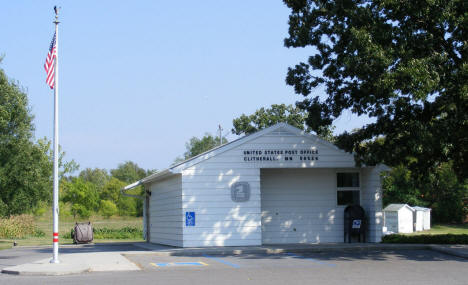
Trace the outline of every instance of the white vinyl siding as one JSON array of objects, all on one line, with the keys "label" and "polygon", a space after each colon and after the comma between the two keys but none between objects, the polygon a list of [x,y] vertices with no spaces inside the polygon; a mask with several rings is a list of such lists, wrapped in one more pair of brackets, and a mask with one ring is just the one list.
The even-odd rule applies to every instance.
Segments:
[{"label": "white vinyl siding", "polygon": [[431,226],[431,212],[432,211],[428,210],[423,213],[423,230],[430,230]]},{"label": "white vinyl siding", "polygon": [[398,232],[401,233],[412,233],[413,231],[413,212],[407,208],[403,208],[398,211]]},{"label": "white vinyl siding", "polygon": [[[260,222],[260,194],[258,169],[228,168],[211,168],[212,164],[210,160],[183,170],[182,183],[183,187],[182,204],[183,212],[195,212],[195,226],[184,226],[184,247],[207,246],[257,245],[261,239]],[[251,192],[249,201],[236,203],[231,200],[231,185],[238,181],[249,182]]]},{"label": "white vinyl siding", "polygon": [[414,221],[414,225],[415,223],[414,230],[417,231],[423,231],[423,224],[424,222],[423,211],[416,211],[413,213]]},{"label": "white vinyl siding", "polygon": [[148,188],[151,192],[150,201],[149,221],[150,227],[150,242],[183,247],[182,238],[183,231],[182,230],[183,219],[182,214],[182,192],[181,175],[175,175],[171,177],[153,184]]},{"label": "white vinyl siding", "polygon": [[368,223],[368,230],[366,240],[368,242],[380,242],[383,234],[382,229],[383,225],[382,196],[381,179],[380,174],[382,170],[380,166],[375,167],[367,167],[361,168],[360,182],[361,196],[361,205],[365,211]]}]

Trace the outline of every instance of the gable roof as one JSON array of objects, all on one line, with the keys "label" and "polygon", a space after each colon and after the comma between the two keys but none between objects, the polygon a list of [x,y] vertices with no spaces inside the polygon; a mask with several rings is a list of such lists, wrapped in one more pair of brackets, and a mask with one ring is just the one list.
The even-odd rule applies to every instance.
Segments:
[{"label": "gable roof", "polygon": [[129,189],[139,185],[162,179],[179,173],[183,170],[194,165],[225,152],[270,133],[279,132],[284,132],[299,136],[305,137],[314,142],[319,143],[340,152],[344,155],[353,155],[340,149],[333,144],[315,135],[306,132],[290,125],[286,123],[281,122],[274,125],[251,134],[237,139],[217,147],[186,160],[176,164],[172,165],[168,168],[150,175],[132,184],[125,187],[125,189]]},{"label": "gable roof", "polygon": [[179,163],[171,166],[169,169],[173,169],[175,171],[179,171],[199,163],[212,157],[220,154],[241,145],[260,137],[277,131],[288,132],[294,135],[303,136],[309,139],[319,143],[327,146],[341,152],[345,155],[352,155],[340,149],[333,144],[320,138],[317,136],[306,132],[290,125],[286,123],[281,122],[274,125],[251,134],[245,136],[225,144],[212,149],[189,159]]},{"label": "gable roof", "polygon": [[424,212],[428,211],[431,211],[431,208],[427,208],[418,206],[413,206],[412,208],[417,211],[426,211]]},{"label": "gable roof", "polygon": [[382,210],[385,211],[398,211],[403,208],[407,207],[410,210],[414,212],[415,210],[413,208],[406,204],[391,204],[389,205]]}]

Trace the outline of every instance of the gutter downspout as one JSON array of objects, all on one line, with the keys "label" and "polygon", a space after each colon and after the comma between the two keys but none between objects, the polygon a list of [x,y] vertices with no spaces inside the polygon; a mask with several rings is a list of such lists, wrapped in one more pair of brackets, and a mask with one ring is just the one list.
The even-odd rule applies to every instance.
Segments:
[{"label": "gutter downspout", "polygon": [[130,197],[136,198],[143,199],[146,197],[144,196],[134,195],[125,193],[125,191],[127,191],[143,184],[140,179],[139,181],[138,181],[126,186],[120,190],[121,194],[125,196]]},{"label": "gutter downspout", "polygon": [[[124,192],[144,184],[140,180],[136,182],[129,185],[128,185],[120,190],[120,191],[123,196],[129,197],[136,198],[143,200],[143,239],[147,241],[147,214],[146,195],[142,196],[138,195],[134,195],[126,193]],[[145,194],[146,194],[146,190],[145,189]]]}]

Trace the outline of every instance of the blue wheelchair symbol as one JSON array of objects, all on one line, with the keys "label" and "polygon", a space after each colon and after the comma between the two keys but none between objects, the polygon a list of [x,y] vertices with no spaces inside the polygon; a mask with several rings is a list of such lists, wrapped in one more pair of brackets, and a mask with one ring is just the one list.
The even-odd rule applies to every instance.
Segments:
[{"label": "blue wheelchair symbol", "polygon": [[189,226],[195,226],[195,212],[186,212],[186,224],[187,228]]}]

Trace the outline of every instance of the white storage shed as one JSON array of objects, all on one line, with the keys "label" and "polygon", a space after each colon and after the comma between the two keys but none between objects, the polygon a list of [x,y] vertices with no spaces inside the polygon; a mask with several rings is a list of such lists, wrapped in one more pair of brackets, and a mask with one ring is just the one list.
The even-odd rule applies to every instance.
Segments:
[{"label": "white storage shed", "polygon": [[400,233],[413,233],[413,214],[415,210],[407,204],[391,204],[383,209],[384,216],[385,226],[389,232]]},{"label": "white storage shed", "polygon": [[420,231],[429,230],[431,227],[431,221],[430,223],[431,217],[431,209],[417,206],[413,206],[415,207],[411,207],[415,210],[415,221],[414,219],[415,227],[416,231]]},{"label": "white storage shed", "polygon": [[294,243],[343,242],[343,216],[344,208],[349,204],[359,204],[365,209],[368,220],[367,242],[380,242],[382,234],[382,197],[380,172],[388,169],[384,166],[356,167],[353,155],[345,152],[328,142],[281,122],[271,127],[228,143],[156,173],[125,187],[123,191],[142,184],[146,190],[144,218],[147,242],[183,247],[227,246],[252,246],[265,244]]}]

